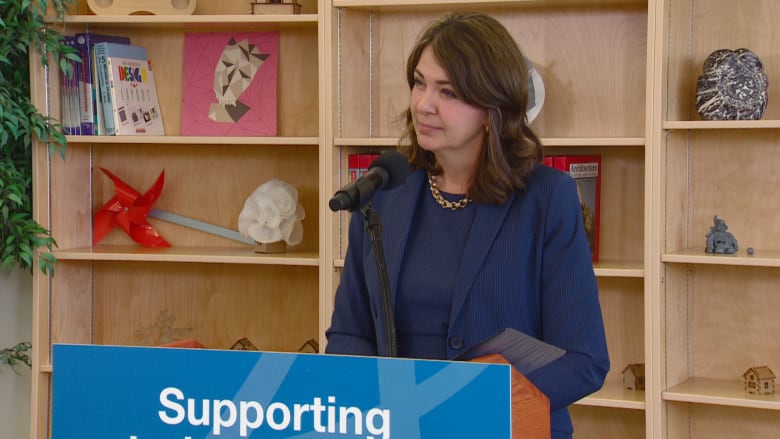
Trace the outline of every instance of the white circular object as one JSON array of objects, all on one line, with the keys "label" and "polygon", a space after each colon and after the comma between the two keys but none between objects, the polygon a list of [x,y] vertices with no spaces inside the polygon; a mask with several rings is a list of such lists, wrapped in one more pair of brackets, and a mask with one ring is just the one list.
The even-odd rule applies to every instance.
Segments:
[{"label": "white circular object", "polygon": [[528,72],[529,81],[528,92],[528,98],[526,116],[529,124],[538,116],[542,109],[545,98],[545,90],[543,81],[541,76],[534,66],[532,62],[526,58],[526,64]]}]

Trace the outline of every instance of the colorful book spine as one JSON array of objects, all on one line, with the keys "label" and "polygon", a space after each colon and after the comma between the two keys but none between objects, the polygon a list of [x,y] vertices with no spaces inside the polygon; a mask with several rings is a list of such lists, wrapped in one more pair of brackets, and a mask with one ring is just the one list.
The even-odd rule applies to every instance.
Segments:
[{"label": "colorful book spine", "polygon": [[94,97],[93,120],[93,126],[95,135],[105,135],[106,131],[104,119],[104,110],[100,90],[96,55],[93,47],[91,52],[92,66],[92,76]]},{"label": "colorful book spine", "polygon": [[103,120],[106,130],[106,134],[111,135],[116,135],[116,129],[113,122],[114,118],[112,107],[113,105],[110,91],[111,87],[108,69],[108,43],[99,43],[94,45],[96,69],[97,71],[99,92],[102,108],[103,106]]},{"label": "colorful book spine", "polygon": [[99,133],[96,127],[96,115],[97,93],[96,81],[94,79],[96,73],[94,68],[93,61],[94,58],[92,53],[94,44],[104,42],[111,42],[121,44],[130,44],[129,37],[114,35],[87,33],[77,33],[75,36],[76,47],[82,62],[82,68],[79,77],[80,124],[82,135],[94,135]]},{"label": "colorful book spine", "polygon": [[100,92],[107,135],[143,134],[148,135],[164,135],[164,129],[154,77],[145,47],[104,42],[95,44],[96,63],[98,70]]},{"label": "colorful book spine", "polygon": [[[82,104],[80,98],[79,79],[83,71],[83,63],[79,61],[72,61],[72,68],[73,66],[70,88],[71,86],[72,111],[71,116],[72,134],[79,135],[83,134],[80,123],[80,117],[82,109]],[[76,39],[74,35],[70,40],[70,45],[77,51]]]},{"label": "colorful book spine", "polygon": [[378,153],[357,153],[348,155],[348,179],[351,183],[366,172],[367,172],[370,165],[379,155]]},{"label": "colorful book spine", "polygon": [[597,155],[566,155],[562,156],[553,156],[553,167],[567,173],[576,181],[586,234],[590,245],[593,263],[598,262],[599,258],[600,223],[601,163],[601,157]]},{"label": "colorful book spine", "polygon": [[[80,134],[79,118],[80,112],[78,98],[78,82],[76,76],[78,72],[78,63],[65,57],[65,62],[68,67],[68,72],[60,72],[60,82],[61,116],[60,121],[63,127],[64,134],[69,135],[76,135]],[[75,36],[67,35],[63,37],[63,44],[71,47],[75,47]]]},{"label": "colorful book spine", "polygon": [[[70,134],[70,128],[67,121],[69,106],[68,108],[67,89],[68,82],[67,77],[67,73],[60,70],[59,72],[60,98],[60,121],[63,130],[63,134],[68,135]],[[62,36],[63,45],[67,45],[68,36]],[[63,61],[67,64],[67,58]]]}]

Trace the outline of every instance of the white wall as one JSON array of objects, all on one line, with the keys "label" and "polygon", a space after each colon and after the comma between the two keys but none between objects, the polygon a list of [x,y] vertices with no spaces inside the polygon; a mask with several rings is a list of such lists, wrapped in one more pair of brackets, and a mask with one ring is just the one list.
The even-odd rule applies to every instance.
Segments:
[{"label": "white wall", "polygon": [[[0,349],[10,348],[23,341],[32,341],[32,276],[28,271],[16,269],[10,274],[0,271]],[[7,366],[0,366],[0,437],[10,439],[23,439],[29,437],[30,410],[31,371],[25,364],[17,368],[19,375]]]}]

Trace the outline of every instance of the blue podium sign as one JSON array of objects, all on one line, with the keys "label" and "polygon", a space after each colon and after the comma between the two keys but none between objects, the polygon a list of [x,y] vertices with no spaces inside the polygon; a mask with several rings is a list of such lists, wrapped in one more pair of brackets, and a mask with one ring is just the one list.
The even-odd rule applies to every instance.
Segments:
[{"label": "blue podium sign", "polygon": [[195,349],[57,344],[53,349],[52,439],[154,439],[283,438],[317,439],[322,438],[404,439],[511,438],[511,370],[509,365],[389,358]]}]

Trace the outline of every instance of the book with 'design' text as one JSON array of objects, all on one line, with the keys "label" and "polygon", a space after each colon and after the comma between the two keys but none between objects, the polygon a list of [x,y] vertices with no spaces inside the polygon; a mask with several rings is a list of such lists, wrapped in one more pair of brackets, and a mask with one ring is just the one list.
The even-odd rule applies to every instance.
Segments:
[{"label": "book with 'design' text", "polygon": [[153,72],[144,47],[140,46],[103,42],[94,45],[99,82],[100,94],[105,122],[106,134],[111,135],[165,135],[164,126]]}]

